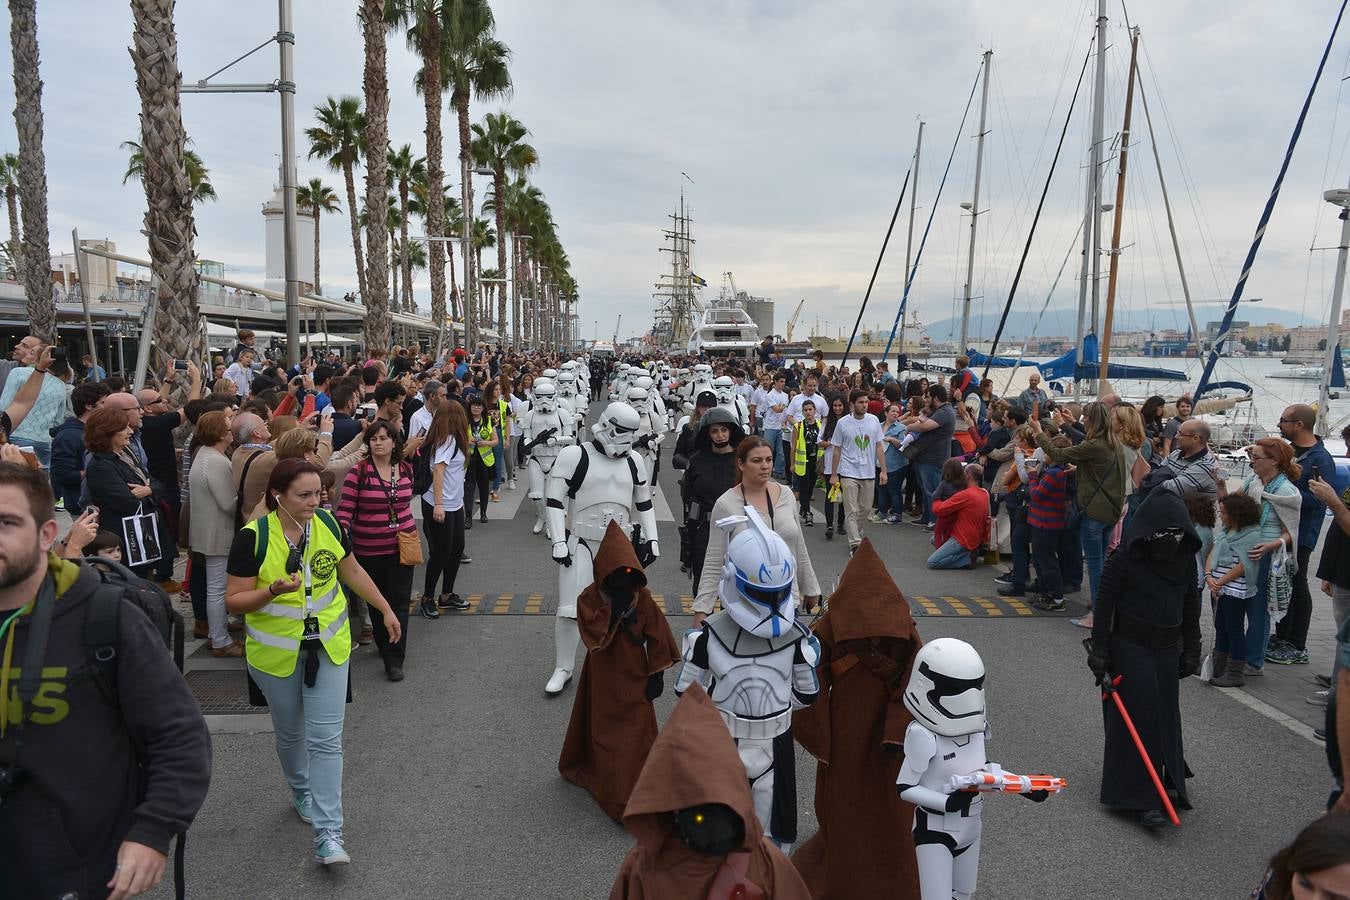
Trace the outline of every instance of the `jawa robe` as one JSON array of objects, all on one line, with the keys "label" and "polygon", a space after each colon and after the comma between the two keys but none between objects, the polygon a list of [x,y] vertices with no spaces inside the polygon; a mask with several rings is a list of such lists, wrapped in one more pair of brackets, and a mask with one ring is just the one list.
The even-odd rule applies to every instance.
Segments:
[{"label": "jawa robe", "polygon": [[[743,765],[720,714],[701,686],[695,683],[684,692],[648,756],[624,816],[624,825],[637,841],[625,859],[610,894],[610,900],[729,900],[736,896],[751,900],[807,900],[810,894],[787,858],[764,835],[755,813]],[[740,818],[746,831],[741,846],[724,858],[693,850],[681,837],[674,818],[675,811],[710,803],[728,805]],[[727,866],[715,893],[710,891],[723,866]]]},{"label": "jawa robe", "polygon": [[817,670],[822,690],[815,704],[794,713],[793,732],[798,742],[818,760],[815,800],[819,831],[795,851],[792,860],[815,900],[919,899],[918,873],[912,836],[913,807],[900,799],[894,786],[903,760],[904,733],[912,718],[901,700],[915,654],[922,645],[905,599],[869,540],[865,539],[845,568],[825,614],[813,625],[823,653]]},{"label": "jawa robe", "polygon": [[602,587],[603,579],[623,566],[642,572],[630,539],[617,524],[611,521],[594,562],[595,581],[579,596],[577,621],[585,653],[569,725],[559,759],[559,771],[564,778],[588,790],[607,815],[620,823],[630,794],[659,730],[652,702],[646,696],[649,676],[661,673],[681,657],[680,650],[664,614],[657,608],[646,585],[637,591],[625,616],[611,616],[611,603]]}]

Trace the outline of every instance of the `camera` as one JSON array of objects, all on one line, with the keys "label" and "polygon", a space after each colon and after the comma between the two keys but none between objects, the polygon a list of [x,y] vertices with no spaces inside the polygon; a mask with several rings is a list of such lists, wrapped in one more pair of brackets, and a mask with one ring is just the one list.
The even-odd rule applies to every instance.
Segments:
[{"label": "camera", "polygon": [[188,361],[185,359],[175,359],[173,365],[174,369],[177,371],[184,372],[188,371]]}]

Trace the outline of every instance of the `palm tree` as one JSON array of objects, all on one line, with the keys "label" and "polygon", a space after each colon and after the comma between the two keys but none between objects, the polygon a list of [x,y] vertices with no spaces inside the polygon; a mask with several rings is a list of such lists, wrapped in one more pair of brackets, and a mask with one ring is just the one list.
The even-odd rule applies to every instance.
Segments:
[{"label": "palm tree", "polygon": [[[387,28],[385,22],[385,0],[359,0],[358,15],[362,30],[364,49],[363,87],[366,115],[363,142],[366,149],[366,202],[377,221],[385,218],[385,207],[388,202],[387,162],[389,97],[387,71]],[[389,245],[384,232],[378,229],[367,229],[367,287],[370,293],[363,298],[368,313],[364,321],[364,334],[367,348],[389,349],[391,345],[391,294],[386,290],[387,274],[390,269]]]},{"label": "palm tree", "polygon": [[[429,192],[430,167],[429,162],[425,175],[411,178],[409,205],[410,212],[422,217],[428,234],[433,236],[430,207],[434,201]],[[462,314],[458,301],[459,297],[455,271],[455,265],[452,245],[447,242],[435,242],[438,246],[428,248],[429,270],[434,280],[434,271],[437,264],[443,268],[448,259],[449,265],[449,280],[451,287],[451,317]],[[463,220],[458,198],[452,196],[447,185],[443,181],[440,201],[443,219],[443,233],[452,235],[461,233]],[[440,316],[437,315],[437,298],[433,289],[432,294],[432,318],[442,329],[445,316],[445,298],[443,293],[440,300]],[[442,292],[445,286],[442,276]]]},{"label": "palm tree", "polygon": [[[484,249],[496,246],[496,232],[486,218],[476,217],[473,222],[470,234],[471,245],[474,253],[474,262],[475,282],[477,282],[477,273],[482,272],[482,253]],[[476,283],[475,287],[479,289],[476,295],[480,305],[477,314],[478,320],[483,323],[490,323],[490,308],[487,303],[488,292],[482,290],[482,285]]]},{"label": "palm tree", "polygon": [[17,154],[7,153],[0,155],[0,186],[3,190],[7,207],[10,238],[6,248],[6,254],[13,277],[17,280],[20,276],[22,247],[19,223],[18,195],[19,181],[19,160]]},{"label": "palm tree", "polygon": [[[12,61],[15,90],[14,116],[19,144],[18,189],[22,199],[23,241],[22,262],[18,267],[23,277],[31,333],[46,342],[54,341],[56,332],[55,311],[51,282],[42,102],[42,83],[40,78],[37,30],[36,0],[10,0]],[[146,3],[133,1],[133,11]]]},{"label": "palm tree", "polygon": [[[191,190],[194,203],[206,200],[217,200],[218,196],[211,183],[209,173],[200,157],[192,150],[184,149],[184,165]],[[119,145],[121,149],[132,151],[121,183],[125,184],[130,180],[142,181],[145,173],[145,163],[144,152],[139,142],[126,141]],[[184,144],[192,143],[189,137]]]},{"label": "palm tree", "polygon": [[366,293],[366,270],[358,218],[359,209],[355,190],[354,167],[362,156],[365,118],[359,97],[345,96],[337,100],[328,97],[326,103],[315,107],[315,114],[318,124],[304,130],[310,144],[308,157],[324,157],[331,171],[342,171],[344,176],[359,290],[364,301]]},{"label": "palm tree", "polygon": [[[511,81],[507,65],[511,53],[506,45],[493,37],[495,22],[488,0],[456,0],[446,11],[443,60],[446,83],[451,92],[451,105],[456,109],[459,136],[461,171],[461,203],[466,215],[472,215],[474,209],[472,189],[471,145],[469,106],[471,97],[482,101],[510,95]],[[462,247],[465,271],[465,298],[475,298],[474,276],[470,266],[471,247],[467,244]],[[476,342],[476,324],[471,303],[467,307],[471,313],[466,319],[466,339],[471,346]]]},{"label": "palm tree", "polygon": [[[199,275],[195,265],[193,192],[186,168],[185,151],[186,138],[181,112],[173,0],[131,0],[135,26],[131,51],[141,105],[140,117],[144,167],[141,179],[148,200],[143,232],[148,236],[151,268],[158,281],[158,306],[152,340],[160,359],[152,361],[156,372],[168,358],[202,359],[203,333],[197,294]],[[29,197],[22,196],[27,232]],[[34,236],[25,233],[25,240],[31,245]],[[42,277],[47,280],[44,258]]]},{"label": "palm tree", "polygon": [[[519,121],[505,113],[487,113],[483,123],[471,126],[475,136],[472,145],[472,152],[476,163],[493,170],[493,196],[500,196],[505,192],[507,172],[520,176],[537,166],[539,159],[536,150],[524,141],[529,132]],[[503,238],[497,242],[498,271],[506,272],[506,216],[501,204],[494,204],[497,232]],[[504,338],[507,300],[505,285],[498,293],[497,321],[500,335]]]},{"label": "palm tree", "polygon": [[405,298],[411,296],[412,265],[411,256],[406,250],[409,243],[410,193],[413,177],[425,178],[425,160],[420,157],[414,157],[410,144],[405,144],[396,150],[391,147],[388,152],[388,165],[389,177],[397,186],[399,208],[401,223],[401,244],[406,251],[399,255],[405,288]]},{"label": "palm tree", "polygon": [[411,272],[428,269],[428,259],[427,246],[419,242],[412,242],[405,244],[401,244],[399,250],[399,262],[408,274],[403,283],[403,309],[411,314],[417,310],[413,295]]},{"label": "palm tree", "polygon": [[320,220],[323,213],[340,211],[337,195],[333,189],[327,186],[318,178],[313,178],[297,188],[297,204],[303,209],[309,209],[314,217],[314,251],[313,274],[313,291],[315,295],[322,296],[320,281]]}]

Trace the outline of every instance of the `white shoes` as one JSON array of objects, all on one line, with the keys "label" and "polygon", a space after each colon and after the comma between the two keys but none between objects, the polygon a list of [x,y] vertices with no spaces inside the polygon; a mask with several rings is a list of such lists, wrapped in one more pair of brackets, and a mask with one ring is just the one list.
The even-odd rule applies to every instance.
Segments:
[{"label": "white shoes", "polygon": [[546,696],[555,696],[561,693],[572,676],[572,671],[575,665],[576,654],[580,641],[579,629],[575,619],[558,616],[555,620],[555,668],[545,687]]},{"label": "white shoes", "polygon": [[557,667],[553,672],[545,687],[545,693],[550,696],[555,696],[561,693],[571,678],[572,672]]},{"label": "white shoes", "polygon": [[507,489],[513,491],[517,489],[517,484],[515,478],[508,479]]},{"label": "white shoes", "polygon": [[532,533],[536,535],[540,534],[543,531],[544,525],[543,521],[537,519],[532,528]]}]

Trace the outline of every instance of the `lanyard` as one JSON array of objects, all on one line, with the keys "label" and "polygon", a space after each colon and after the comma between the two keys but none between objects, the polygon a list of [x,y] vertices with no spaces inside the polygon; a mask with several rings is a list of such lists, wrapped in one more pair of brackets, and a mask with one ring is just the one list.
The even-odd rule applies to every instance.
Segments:
[{"label": "lanyard", "polygon": [[8,707],[10,695],[10,677],[15,630],[11,627],[15,620],[31,608],[33,604],[28,604],[11,614],[0,626],[0,637],[8,632],[3,653],[3,658],[0,662],[0,717],[0,737],[4,732],[8,725]]},{"label": "lanyard", "polygon": [[312,576],[309,557],[310,545],[310,525],[306,524],[299,547],[292,543],[282,530],[283,539],[291,550],[301,553],[301,570],[303,574],[304,596],[304,613],[307,618],[313,614],[312,584]]},{"label": "lanyard", "polygon": [[396,503],[399,484],[401,480],[399,466],[391,462],[391,480],[386,484],[376,464],[372,462],[371,466],[375,472],[377,481],[384,491],[388,504],[389,528],[396,528],[399,523],[399,518]]}]

